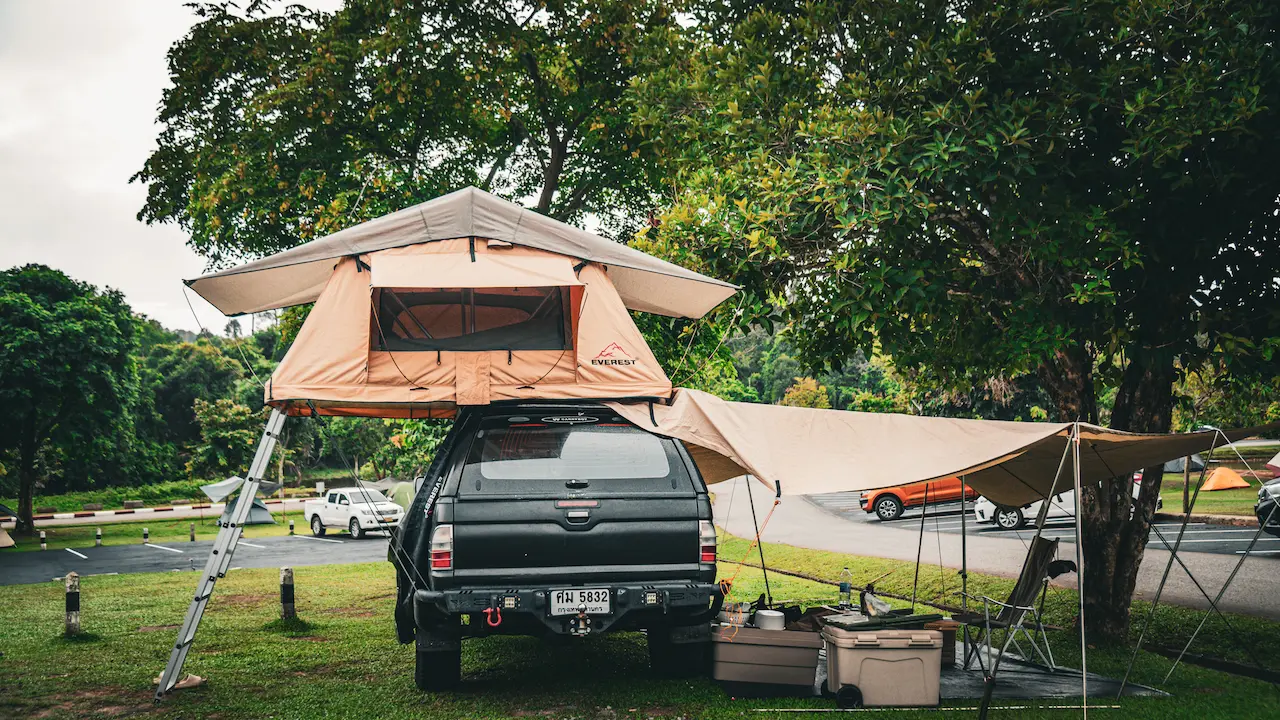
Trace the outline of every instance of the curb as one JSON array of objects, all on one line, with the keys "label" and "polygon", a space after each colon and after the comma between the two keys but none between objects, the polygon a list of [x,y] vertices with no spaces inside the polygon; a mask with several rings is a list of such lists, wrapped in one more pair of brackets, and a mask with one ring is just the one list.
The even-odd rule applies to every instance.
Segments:
[{"label": "curb", "polygon": [[[1191,514],[1189,522],[1245,527],[1256,527],[1258,523],[1255,517],[1209,514]],[[1153,515],[1154,520],[1180,523],[1185,517],[1181,514],[1162,512],[1158,512]]]},{"label": "curb", "polygon": [[[211,504],[201,504],[128,509],[55,513],[49,514],[38,514],[33,516],[33,521],[59,519],[72,519],[134,514],[143,514],[204,509],[221,509],[225,507],[225,503],[215,503]],[[285,501],[276,498],[262,500],[266,504],[280,504]]]}]

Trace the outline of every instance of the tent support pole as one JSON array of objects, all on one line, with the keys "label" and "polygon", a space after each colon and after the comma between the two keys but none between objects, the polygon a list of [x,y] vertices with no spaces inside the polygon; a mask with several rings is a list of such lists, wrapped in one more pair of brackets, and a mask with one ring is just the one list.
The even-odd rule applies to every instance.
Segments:
[{"label": "tent support pole", "polygon": [[1081,699],[1082,717],[1087,720],[1088,702],[1088,689],[1087,650],[1085,608],[1085,579],[1083,557],[1083,499],[1081,477],[1080,436],[1080,424],[1077,420],[1073,425],[1071,440],[1076,508],[1075,517],[1079,615],[1078,620],[1080,632],[1082,694]]},{"label": "tent support pole", "polygon": [[[966,503],[967,487],[966,476],[960,475],[961,485],[961,527],[962,531],[961,544],[962,551],[960,576],[961,582],[961,606],[962,612],[967,614],[968,610],[967,563],[967,514]],[[962,643],[963,656],[967,661],[970,642],[968,627],[966,624],[963,628]],[[954,647],[950,650],[954,653]]]},{"label": "tent support pole", "polygon": [[[1173,565],[1176,559],[1181,564],[1177,557],[1193,509],[1206,478],[1207,470],[1207,459],[1202,465],[1200,476],[1194,492],[1190,497],[1189,502],[1184,502],[1184,514],[1175,543],[1170,550],[1170,556],[1145,620],[1118,691],[1117,698],[1122,697],[1129,680],[1138,655],[1143,645],[1144,639],[1156,612]],[[1186,457],[1184,468],[1184,495],[1187,489],[1187,485],[1190,457]],[[1206,458],[1210,457],[1216,446],[1219,435],[1215,434]],[[1184,564],[1183,568],[1191,575]],[[1205,598],[1209,599],[1206,592]]]},{"label": "tent support pole", "polygon": [[767,574],[767,569],[764,558],[762,543],[760,539],[760,535],[761,531],[759,525],[750,484],[751,478],[748,477],[747,491],[751,509],[753,521],[753,528],[755,532],[755,539],[760,558],[761,566],[765,588],[766,601],[767,605],[772,606],[772,599],[770,587]]},{"label": "tent support pole", "polygon": [[[1280,504],[1273,506],[1266,519],[1260,523],[1249,545],[1240,557],[1238,561],[1215,598],[1211,603],[1211,607],[1215,609],[1220,602],[1244,563],[1248,558],[1255,547],[1264,527],[1271,522],[1275,514],[1276,509]],[[1189,639],[1165,677],[1164,682],[1168,681],[1193,643],[1212,613],[1211,609],[1204,616],[1195,631]]]},{"label": "tent support pole", "polygon": [[929,493],[929,484],[926,483],[923,500],[921,520],[918,541],[917,556],[911,601],[911,610],[913,614],[915,609],[917,596],[919,573],[922,554],[923,538],[925,530]]}]

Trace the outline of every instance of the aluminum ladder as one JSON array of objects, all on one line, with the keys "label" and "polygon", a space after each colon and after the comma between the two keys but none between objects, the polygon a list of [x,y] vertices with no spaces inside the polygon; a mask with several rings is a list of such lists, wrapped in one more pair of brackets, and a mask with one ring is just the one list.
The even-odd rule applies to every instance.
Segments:
[{"label": "aluminum ladder", "polygon": [[246,479],[231,514],[229,522],[221,526],[193,599],[189,607],[154,698],[158,703],[177,683],[187,655],[196,636],[200,622],[214,590],[217,580],[225,575],[243,531],[242,525],[249,515],[254,499],[275,447],[286,416],[278,410],[272,409]]}]

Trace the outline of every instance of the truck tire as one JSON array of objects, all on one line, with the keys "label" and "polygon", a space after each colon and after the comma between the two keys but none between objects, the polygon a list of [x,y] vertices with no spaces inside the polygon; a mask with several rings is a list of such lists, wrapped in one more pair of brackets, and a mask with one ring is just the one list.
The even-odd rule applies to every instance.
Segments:
[{"label": "truck tire", "polygon": [[322,537],[326,534],[326,529],[321,520],[318,514],[311,517],[310,524],[311,530],[314,536],[318,537]]},{"label": "truck tire", "polygon": [[352,517],[349,522],[348,529],[352,539],[358,540],[363,538],[363,531],[357,518]]},{"label": "truck tire", "polygon": [[419,690],[426,692],[435,692],[452,690],[460,684],[461,649],[434,651],[417,650],[415,656],[415,683]]},{"label": "truck tire", "polygon": [[670,678],[690,678],[704,676],[709,674],[711,652],[711,641],[704,641],[689,643],[671,643],[668,631],[660,629],[652,629],[647,632],[647,641],[651,667],[655,674]]}]

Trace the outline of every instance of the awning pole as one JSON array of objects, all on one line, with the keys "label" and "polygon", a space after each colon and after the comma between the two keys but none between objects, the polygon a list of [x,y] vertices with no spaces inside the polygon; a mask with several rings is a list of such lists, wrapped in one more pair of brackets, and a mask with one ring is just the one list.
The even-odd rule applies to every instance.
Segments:
[{"label": "awning pole", "polygon": [[[1188,503],[1184,502],[1184,514],[1175,543],[1170,550],[1170,556],[1142,627],[1140,634],[1117,693],[1117,698],[1122,697],[1148,630],[1158,607],[1165,587],[1189,522],[1195,504],[1206,477],[1207,461],[1202,464],[1202,470],[1197,486]],[[1207,457],[1211,457],[1219,436],[1215,433]],[[1184,493],[1187,488],[1185,480],[1189,479],[1184,472]],[[1184,470],[1188,470],[1190,458],[1188,457]]]},{"label": "awning pole", "polygon": [[921,520],[918,541],[917,557],[916,561],[911,602],[911,610],[914,615],[917,595],[920,566],[922,554],[923,537],[925,530],[929,491],[929,484],[925,483]]},{"label": "awning pole", "polygon": [[961,500],[962,558],[960,575],[962,583],[961,598],[961,610],[967,612],[967,548],[966,501],[967,487],[965,476],[960,476],[961,486]]},{"label": "awning pole", "polygon": [[1075,521],[1076,529],[1076,546],[1079,610],[1078,620],[1080,631],[1082,696],[1081,706],[1082,716],[1087,719],[1088,684],[1086,627],[1085,622],[1085,579],[1083,557],[1083,499],[1081,478],[1080,439],[1080,424],[1077,420],[1073,425],[1072,433],[1074,482],[1076,503]]},{"label": "awning pole", "polygon": [[759,554],[766,593],[765,592],[767,605],[772,606],[772,598],[767,573],[767,568],[764,560],[762,543],[760,539],[761,532],[757,518],[751,485],[751,479],[749,475],[746,487],[751,509],[755,534],[755,540]]}]

